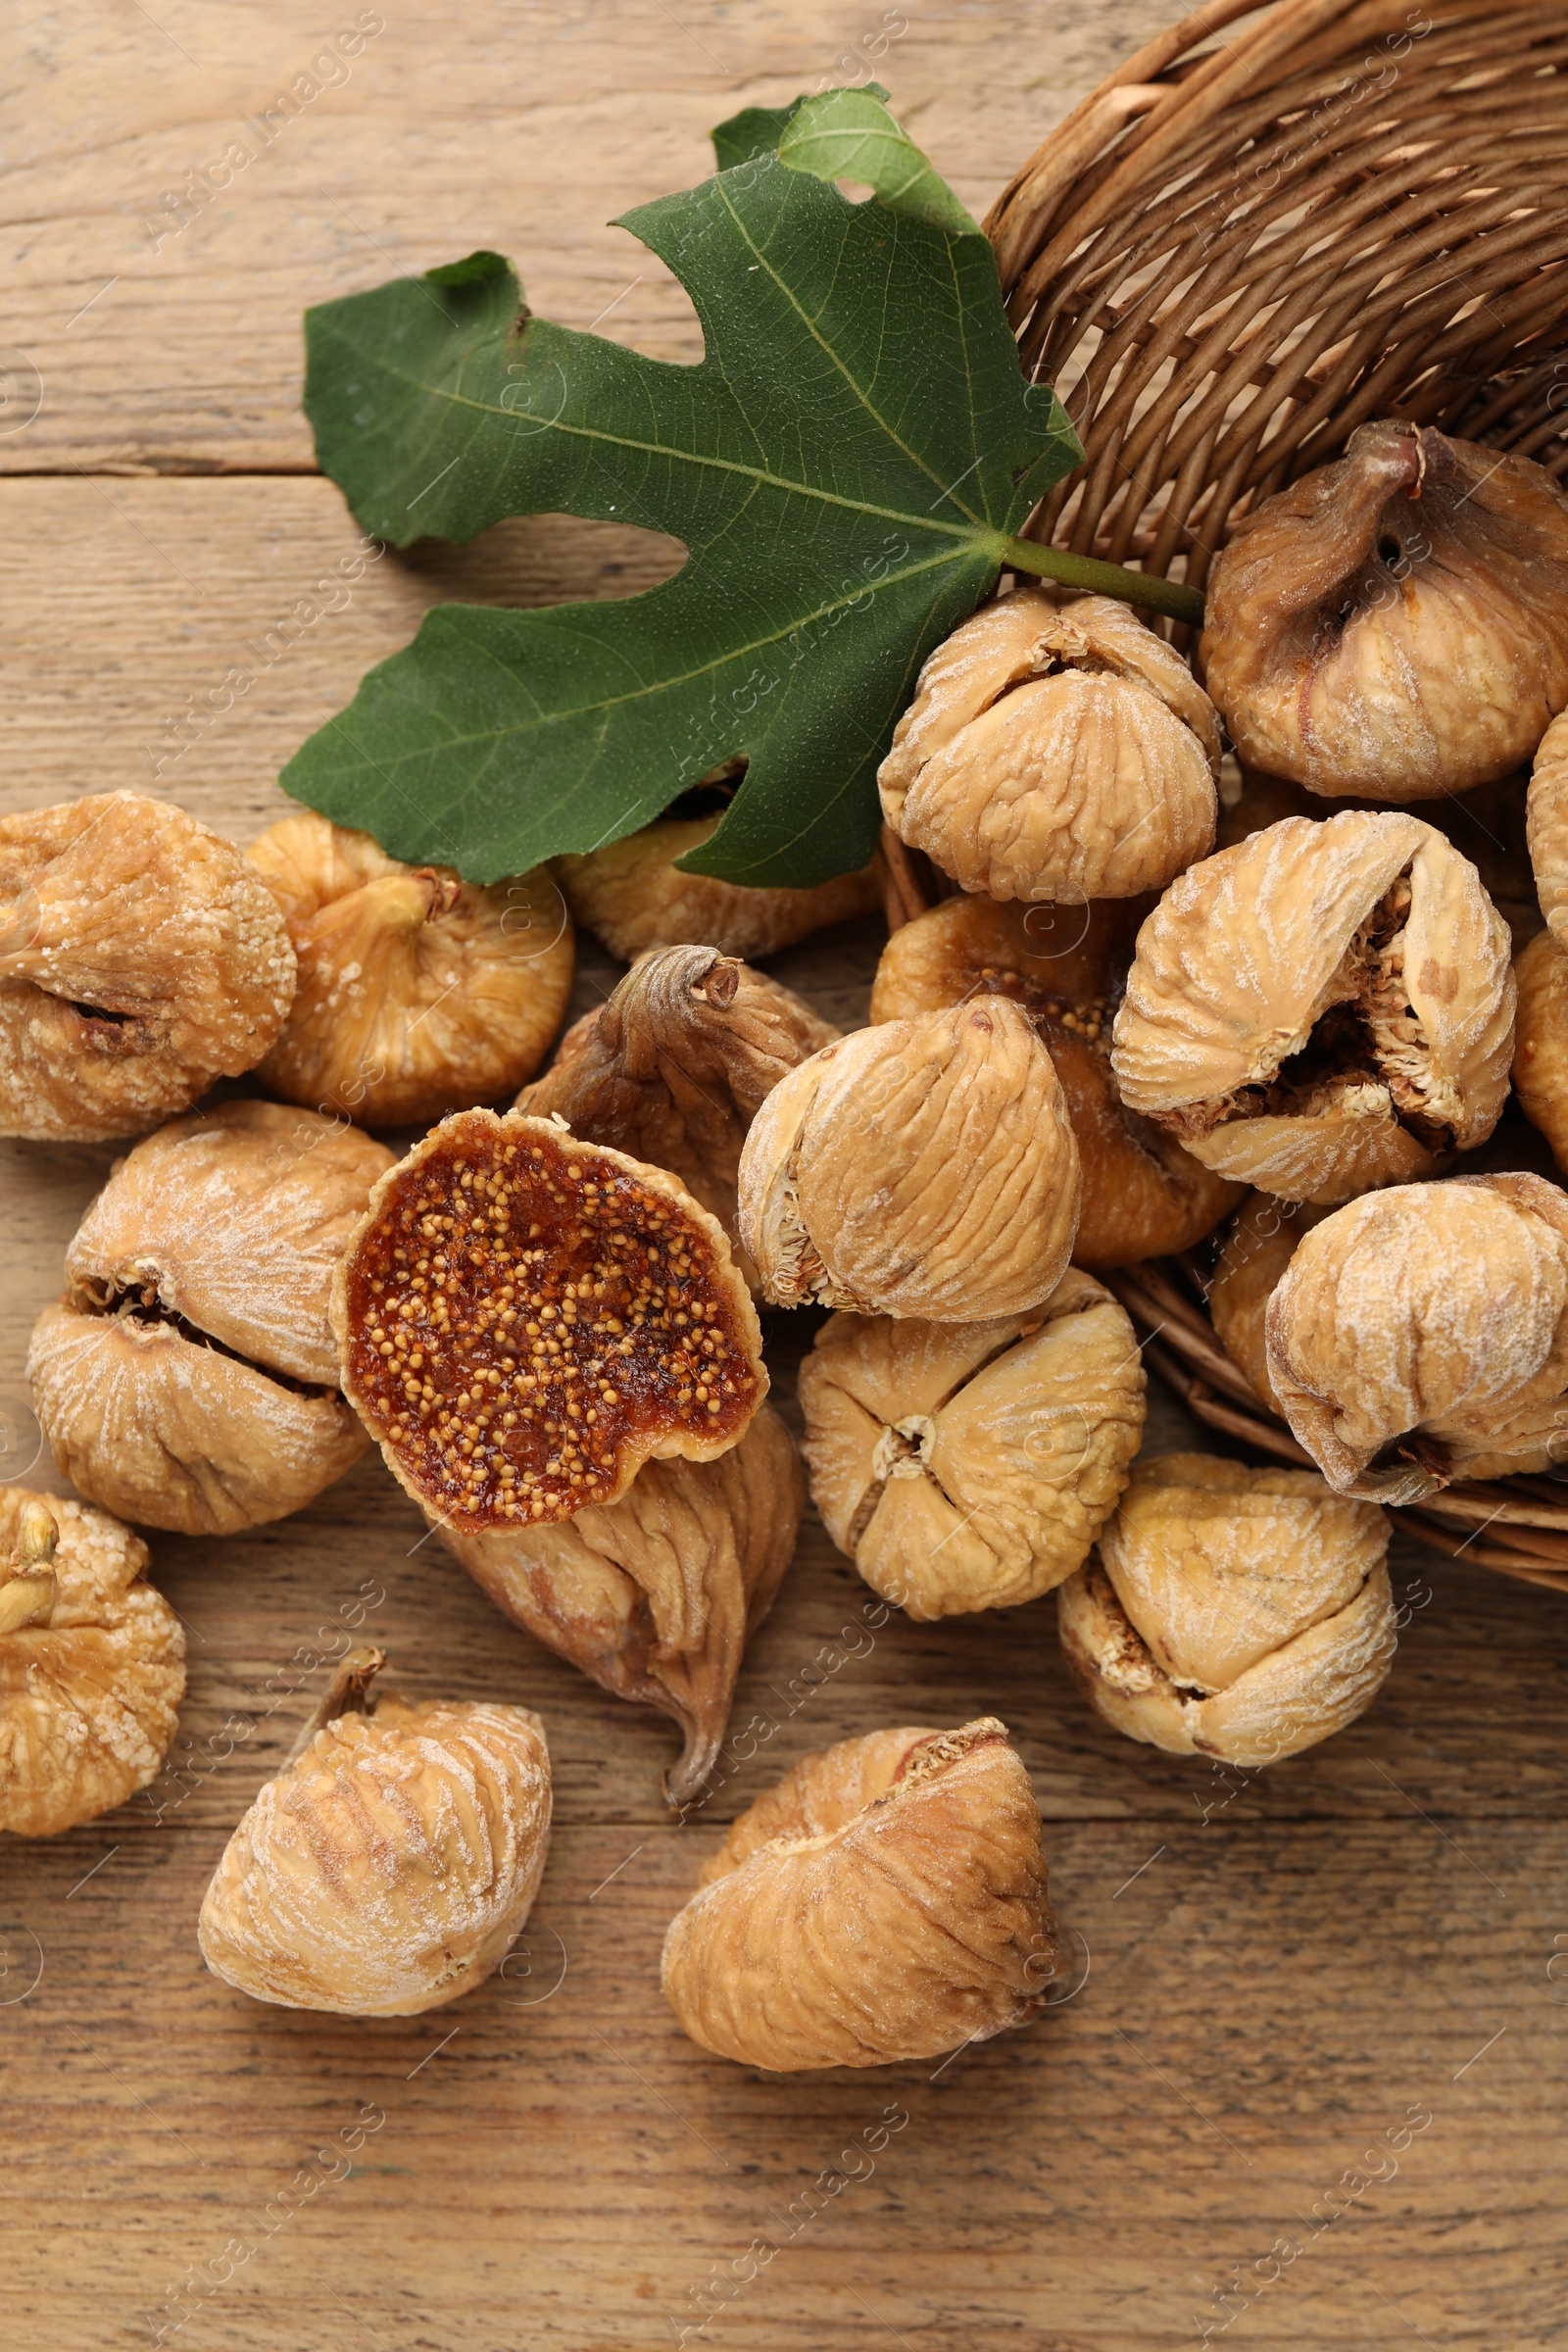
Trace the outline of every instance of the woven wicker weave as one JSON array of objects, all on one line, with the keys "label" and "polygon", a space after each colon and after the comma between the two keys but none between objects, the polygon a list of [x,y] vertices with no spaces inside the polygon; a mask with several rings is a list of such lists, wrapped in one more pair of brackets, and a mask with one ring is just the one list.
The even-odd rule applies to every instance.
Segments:
[{"label": "woven wicker weave", "polygon": [[1281,0],[1264,8],[1219,0],[1152,41],[1057,127],[1000,199],[987,223],[1026,367],[1061,392],[1090,461],[1052,496],[1030,526],[1040,539],[1199,583],[1246,507],[1336,453],[1356,423],[1390,415],[1529,454],[1560,476],[1568,466],[1568,9],[1561,0]]}]

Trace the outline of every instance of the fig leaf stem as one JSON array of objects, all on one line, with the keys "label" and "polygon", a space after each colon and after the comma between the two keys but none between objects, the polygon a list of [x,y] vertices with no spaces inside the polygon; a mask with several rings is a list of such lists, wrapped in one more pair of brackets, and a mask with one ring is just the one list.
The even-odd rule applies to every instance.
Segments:
[{"label": "fig leaf stem", "polygon": [[1185,585],[1026,539],[1010,537],[1005,540],[1005,563],[1012,568],[1050,579],[1063,585],[1151,609],[1194,626],[1201,625],[1205,604],[1200,592]]}]

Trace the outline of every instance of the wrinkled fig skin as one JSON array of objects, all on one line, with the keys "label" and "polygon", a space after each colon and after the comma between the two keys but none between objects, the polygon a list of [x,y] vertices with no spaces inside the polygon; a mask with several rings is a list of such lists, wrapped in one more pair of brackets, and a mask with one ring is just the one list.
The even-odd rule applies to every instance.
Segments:
[{"label": "wrinkled fig skin", "polygon": [[[104,1512],[82,1503],[8,1486],[0,1493],[0,1830],[26,1837],[57,1836],[117,1806],[155,1779],[172,1740],[185,1684],[183,1628],[172,1610],[143,1579],[149,1555],[141,1541]],[[19,1581],[35,1590],[38,1605],[24,1611],[10,1604]]]},{"label": "wrinkled fig skin", "polygon": [[[1528,842],[1527,803],[1530,773],[1522,769],[1501,781],[1422,805],[1420,815],[1475,866],[1488,897],[1508,926],[1516,951],[1544,927]],[[1305,816],[1317,821],[1358,808],[1356,800],[1325,798],[1285,780],[1243,769],[1240,797],[1222,809],[1215,846],[1226,849],[1287,816]]]},{"label": "wrinkled fig skin", "polygon": [[1250,1194],[1225,1236],[1206,1297],[1214,1331],[1227,1354],[1251,1384],[1260,1400],[1282,1420],[1286,1416],[1268,1378],[1264,1324],[1267,1304],[1302,1235],[1331,1212],[1325,1208],[1289,1202],[1262,1191]]},{"label": "wrinkled fig skin", "polygon": [[804,1479],[793,1440],[775,1410],[763,1404],[737,1446],[714,1461],[648,1461],[617,1503],[587,1506],[558,1525],[465,1534],[443,1529],[443,1542],[501,1610],[618,1697],[659,1708],[681,1726],[685,1751],[666,1777],[666,1797],[679,1808],[697,1796],[722,1743],[745,1644],[770,1606],[791,1559],[804,1501]]},{"label": "wrinkled fig skin", "polygon": [[1390,1527],[1381,1509],[1337,1497],[1314,1473],[1281,1469],[1255,1470],[1199,1453],[1142,1460],[1093,1563],[1058,1589],[1058,1623],[1063,1648],[1076,1680],[1098,1714],[1126,1736],[1173,1752],[1205,1754],[1255,1767],[1299,1752],[1337,1732],[1365,1710],[1388,1676],[1397,1637],[1386,1565]]},{"label": "wrinkled fig skin", "polygon": [[754,888],[680,870],[674,861],[710,839],[721,819],[717,813],[697,818],[664,818],[600,851],[558,857],[552,863],[576,922],[595,933],[612,955],[629,962],[656,948],[684,943],[704,944],[731,956],[754,958],[777,953],[824,926],[878,911],[880,900],[870,871],[843,875],[811,888]]},{"label": "wrinkled fig skin", "polygon": [[208,1968],[236,1989],[269,2004],[356,2016],[410,2017],[473,1990],[500,1964],[527,1918],[544,1868],[551,1818],[551,1773],[543,1724],[529,1709],[495,1703],[430,1701],[414,1704],[389,1694],[368,1712],[346,1711],[318,1731],[303,1753],[264,1787],[231,1837],[202,1904],[197,1935]]},{"label": "wrinkled fig skin", "polygon": [[1079,1568],[1124,1487],[1144,1427],[1146,1382],[1136,1335],[1123,1309],[1091,1277],[1070,1269],[1050,1298],[1027,1316],[965,1326],[835,1314],[819,1333],[799,1376],[812,1498],[835,1543],[873,1589],[918,1620],[1031,1601]]},{"label": "wrinkled fig skin", "polygon": [[1211,1172],[1155,1123],[1124,1107],[1109,1065],[1109,1025],[1132,954],[1135,933],[1152,900],[1101,901],[1085,906],[1005,905],[983,898],[956,895],[893,933],[878,964],[869,1009],[873,1023],[902,1018],[990,996],[1005,997],[1025,1009],[1050,1053],[1062,1088],[1083,1169],[1082,1204],[1072,1260],[1096,1272],[1193,1248],[1238,1200],[1242,1188]]},{"label": "wrinkled fig skin", "polygon": [[[752,1119],[770,1090],[794,1067],[841,1034],[786,988],[710,947],[679,945],[650,954],[625,976],[606,1004],[572,1028],[552,1069],[520,1094],[514,1108],[539,1117],[563,1116],[580,1140],[615,1147],[673,1172],[721,1224],[739,1252],[736,1189],[740,1152]],[[755,1270],[742,1258],[742,1268],[756,1288]]]},{"label": "wrinkled fig skin", "polygon": [[291,1102],[345,1113],[375,1127],[413,1124],[507,1096],[537,1067],[557,1031],[570,993],[574,956],[573,929],[563,894],[546,868],[485,887],[463,882],[451,867],[410,867],[382,852],[369,836],[306,812],[279,820],[251,845],[247,857],[282,908],[298,959],[299,985],[288,1023],[260,1069],[265,1084]]},{"label": "wrinkled fig skin", "polygon": [[1322,793],[1384,803],[1419,802],[1499,779],[1530,759],[1552,717],[1568,704],[1568,498],[1534,461],[1383,420],[1356,429],[1343,458],[1267,500],[1239,525],[1211,570],[1200,657],[1206,683],[1242,761]]},{"label": "wrinkled fig skin", "polygon": [[0,819],[0,1133],[40,1141],[95,1141],[136,1134],[188,1107],[220,1076],[236,1076],[260,1062],[279,1033],[295,993],[295,956],[274,900],[233,847],[173,806],[122,791]]},{"label": "wrinkled fig skin", "polygon": [[790,1306],[815,1301],[862,1312],[960,1323],[1023,1312],[1054,1289],[1069,1259],[1077,1225],[1081,1185],[1077,1149],[1054,1066],[1024,1012],[1004,999],[865,1028],[819,1052],[779,1083],[755,1118],[742,1154],[739,1183],[740,1233],[771,1300]]},{"label": "wrinkled fig skin", "polygon": [[714,2054],[777,2073],[929,2058],[1023,2022],[1040,2008],[1056,1961],[1056,1929],[1049,1904],[1040,1817],[1026,1772],[999,1721],[986,1717],[950,1734],[906,1728],[874,1734],[808,1755],[734,1824],[696,1894],[671,1924],[663,1948],[662,1986],[686,2034]]},{"label": "wrinkled fig skin", "polygon": [[884,813],[894,832],[971,892],[1031,903],[1127,897],[1161,886],[1214,844],[1220,737],[1214,709],[1180,658],[1121,604],[1092,596],[1060,607],[1045,592],[1025,587],[973,614],[928,659],[877,780]]},{"label": "wrinkled fig skin", "polygon": [[242,1101],[173,1122],[133,1149],[90,1207],[67,1254],[68,1293],[36,1322],[26,1363],[38,1416],[58,1467],[91,1499],[134,1522],[186,1534],[225,1535],[282,1517],[310,1501],[368,1450],[367,1435],[340,1396],[328,1306],[335,1265],[392,1153],[358,1131],[296,1108]]},{"label": "wrinkled fig skin", "polygon": [[311,1385],[335,1387],[338,1366],[329,1316],[332,1276],[377,1180],[396,1163],[394,1152],[355,1128],[289,1106],[239,1101],[172,1123],[131,1150],[88,1209],[66,1256],[71,1295],[78,1303],[108,1311],[131,1296],[190,1326],[256,1363]]},{"label": "wrinkled fig skin", "polygon": [[1515,1173],[1397,1188],[1348,1203],[1303,1237],[1276,1288],[1265,1314],[1267,1373],[1293,1431],[1337,1492],[1397,1506],[1418,1501],[1458,1478],[1482,1479],[1544,1470],[1568,1455],[1568,1195],[1540,1176]]},{"label": "wrinkled fig skin", "polygon": [[1435,829],[1403,811],[1348,811],[1323,822],[1288,817],[1206,860],[1177,880],[1143,926],[1113,1034],[1112,1064],[1124,1102],[1167,1127],[1208,1167],[1289,1199],[1334,1203],[1372,1187],[1433,1173],[1446,1151],[1474,1149],[1493,1132],[1507,1094],[1515,1001],[1508,933],[1470,863]]},{"label": "wrinkled fig skin", "polygon": [[1529,852],[1542,913],[1558,944],[1568,951],[1568,716],[1565,712],[1549,725],[1536,752],[1527,798],[1526,826]]},{"label": "wrinkled fig skin", "polygon": [[65,1300],[42,1310],[29,1343],[26,1376],[57,1468],[83,1492],[134,1522],[182,1534],[226,1535],[288,1516],[336,1482],[368,1449],[365,1433],[339,1395],[286,1388],[267,1373],[185,1338],[174,1325],[83,1312]]},{"label": "wrinkled fig skin", "polygon": [[479,1110],[449,1116],[380,1180],[333,1280],[332,1316],[345,1391],[401,1486],[431,1515],[465,1535],[520,1523],[558,1523],[583,1507],[618,1501],[648,1459],[714,1460],[739,1441],[768,1391],[758,1316],[721,1226],[669,1172],[607,1148],[586,1145],[550,1120]]},{"label": "wrinkled fig skin", "polygon": [[1568,1171],[1568,955],[1553,932],[1539,933],[1515,958],[1514,970],[1519,994],[1512,1080],[1522,1112],[1546,1139],[1558,1167]]}]

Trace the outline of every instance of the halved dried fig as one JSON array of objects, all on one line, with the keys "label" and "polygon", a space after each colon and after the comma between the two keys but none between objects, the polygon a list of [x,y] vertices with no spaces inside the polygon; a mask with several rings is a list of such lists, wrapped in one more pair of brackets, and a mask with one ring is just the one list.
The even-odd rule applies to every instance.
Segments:
[{"label": "halved dried fig", "polygon": [[859,1311],[962,1323],[1025,1311],[1055,1286],[1071,1254],[1081,1187],[1077,1148],[1051,1057],[1020,1008],[999,999],[864,1029],[820,1051],[779,1082],[757,1113],[743,1150],[739,1177],[740,1231],[770,1299],[792,1306],[815,1300]]},{"label": "halved dried fig", "polygon": [[1049,593],[1025,587],[979,611],[930,655],[877,778],[884,814],[895,833],[971,892],[1031,902],[1122,898],[1160,887],[1213,846],[1220,741],[1217,713],[1183,661],[1124,605],[1093,595],[1059,606]]},{"label": "halved dried fig", "polygon": [[193,1534],[224,1534],[279,1518],[309,1502],[367,1450],[364,1431],[339,1395],[329,1309],[332,1273],[391,1152],[351,1127],[294,1107],[239,1101],[172,1123],[133,1149],[89,1208],[67,1253],[68,1294],[37,1319],[27,1360],[37,1411],[58,1467],[94,1500],[138,1523]]},{"label": "halved dried fig", "polygon": [[612,955],[630,962],[652,950],[681,943],[705,944],[728,956],[756,958],[777,953],[821,927],[878,910],[879,897],[870,871],[841,875],[811,888],[751,887],[682,870],[674,861],[708,840],[720,822],[722,808],[710,814],[670,814],[605,848],[585,854],[560,856],[552,862],[576,921],[595,933]]},{"label": "halved dried fig", "polygon": [[782,2072],[839,2066],[865,2067],[935,2055],[1021,2023],[1041,2007],[1056,1962],[1056,1929],[1049,1902],[1040,1815],[1025,1769],[999,1720],[983,1717],[953,1733],[905,1728],[871,1735],[807,1756],[738,1820],[665,1936],[662,1988],[687,2034],[705,2048],[742,2064]]},{"label": "halved dried fig", "polygon": [[371,1648],[349,1654],[283,1771],[266,1784],[236,1828],[207,1889],[197,1929],[203,1956],[215,1975],[255,1999],[289,2007],[357,2016],[410,2017],[474,1989],[499,1966],[526,1920],[543,1872],[551,1821],[551,1772],[543,1723],[525,1707],[482,1702],[408,1701],[392,1693],[367,1696],[384,1654]]},{"label": "halved dried fig", "polygon": [[0,1487],[0,1830],[30,1837],[57,1835],[115,1807],[156,1776],[173,1736],[185,1682],[183,1630],[173,1610],[143,1578],[149,1555],[143,1543],[108,1515],[76,1501]]},{"label": "halved dried fig", "polygon": [[234,847],[172,805],[121,791],[0,818],[0,1133],[39,1140],[91,1141],[130,1135],[189,1106],[220,1075],[236,1076],[258,1063],[279,1034],[295,991],[295,957],[276,903]]},{"label": "halved dried fig", "polygon": [[1568,1456],[1568,1194],[1540,1176],[1512,1173],[1396,1188],[1348,1203],[1301,1238],[1269,1301],[1265,1319],[1268,1376],[1293,1431],[1337,1492],[1396,1505],[1419,1501],[1458,1477],[1485,1478],[1544,1469]]},{"label": "halved dried fig", "polygon": [[918,1620],[1031,1601],[1080,1566],[1125,1485],[1144,1428],[1146,1384],[1137,1337],[1123,1308],[1088,1275],[1070,1269],[1046,1301],[1027,1315],[964,1326],[838,1314],[824,1325],[799,1374],[813,1499],[833,1540],[873,1589]]},{"label": "halved dried fig", "polygon": [[1509,935],[1470,864],[1435,829],[1400,811],[1348,811],[1322,822],[1289,817],[1222,852],[1179,878],[1143,927],[1115,1028],[1111,1061],[1124,1102],[1163,1125],[1210,1168],[1288,1198],[1332,1203],[1371,1187],[1432,1172],[1442,1152],[1480,1145],[1495,1125],[1505,1099],[1515,1012]]},{"label": "halved dried fig", "polygon": [[411,867],[383,853],[370,836],[305,811],[277,821],[246,853],[283,910],[299,963],[299,985],[288,1022],[260,1069],[264,1082],[288,1100],[386,1127],[420,1122],[508,1094],[537,1067],[558,1028],[570,993],[574,954],[572,926],[562,892],[546,868],[487,886],[464,883],[452,867]]},{"label": "halved dried fig", "polygon": [[471,1534],[443,1529],[446,1544],[505,1614],[617,1696],[660,1709],[680,1724],[686,1745],[665,1783],[670,1803],[683,1806],[697,1794],[722,1744],[745,1644],[770,1606],[793,1554],[804,1499],[804,1479],[793,1440],[778,1414],[764,1403],[737,1444],[715,1460],[650,1459],[617,1502],[583,1505],[569,1520],[550,1525],[506,1525]]},{"label": "halved dried fig", "polygon": [[620,1497],[649,1458],[713,1459],[738,1442],[768,1390],[756,1313],[721,1228],[671,1174],[617,1152],[584,1145],[550,1120],[476,1110],[450,1116],[382,1178],[335,1278],[332,1309],[345,1390],[402,1486],[434,1516],[466,1535],[519,1520],[547,1523]]},{"label": "halved dried fig", "polygon": [[1058,1588],[1058,1625],[1068,1664],[1097,1713],[1129,1737],[1179,1753],[1202,1752],[1254,1767],[1299,1752],[1343,1728],[1369,1705],[1390,1671],[1396,1640],[1385,1559],[1391,1530],[1381,1509],[1337,1497],[1314,1473],[1283,1469],[1254,1470],[1210,1455],[1179,1453],[1143,1460],[1100,1544],[1101,1559]]},{"label": "halved dried fig", "polygon": [[1146,898],[1074,906],[1004,905],[986,898],[959,896],[946,900],[893,933],[878,964],[869,1006],[873,1023],[909,1017],[931,1009],[1000,995],[1021,1005],[1048,1049],[1063,1091],[1083,1171],[1083,1194],[1073,1262],[1103,1271],[1193,1247],[1238,1200],[1240,1188],[1206,1168],[1170,1134],[1122,1104],[1109,1064],[1110,1023],[1121,995],[1138,926],[1153,902]]},{"label": "halved dried fig", "polygon": [[583,1141],[613,1147],[673,1172],[725,1228],[749,1281],[756,1276],[738,1241],[736,1188],[740,1152],[750,1123],[768,1093],[787,1072],[841,1034],[783,986],[708,947],[681,945],[651,953],[623,978],[607,1004],[572,1027],[553,1067],[519,1095],[514,1108],[541,1118],[560,1114]]},{"label": "halved dried fig", "polygon": [[1398,803],[1425,801],[1500,778],[1532,757],[1550,719],[1568,704],[1568,499],[1543,466],[1524,457],[1384,419],[1357,427],[1343,457],[1267,499],[1239,523],[1211,570],[1200,654],[1206,680],[1242,760],[1324,794]]}]

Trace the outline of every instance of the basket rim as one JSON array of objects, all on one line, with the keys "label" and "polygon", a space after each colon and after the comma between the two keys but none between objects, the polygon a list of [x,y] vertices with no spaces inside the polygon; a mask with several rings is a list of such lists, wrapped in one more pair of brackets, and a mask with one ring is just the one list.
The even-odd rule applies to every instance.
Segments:
[{"label": "basket rim", "polygon": [[[1027,527],[1031,536],[1197,584],[1247,509],[1335,454],[1355,424],[1389,414],[1513,449],[1568,476],[1568,417],[1547,402],[1568,358],[1557,273],[1568,233],[1568,16],[1546,0],[1209,0],[1134,51],[1053,128],[993,204],[985,221],[1025,370],[1061,388],[1086,447],[1086,462],[1049,494]],[[1499,182],[1491,158],[1506,142],[1508,170]],[[1519,140],[1533,159],[1521,186]]]}]

